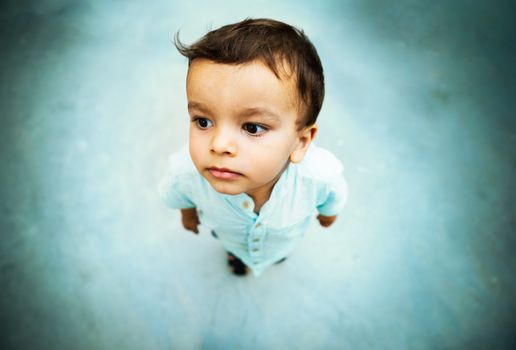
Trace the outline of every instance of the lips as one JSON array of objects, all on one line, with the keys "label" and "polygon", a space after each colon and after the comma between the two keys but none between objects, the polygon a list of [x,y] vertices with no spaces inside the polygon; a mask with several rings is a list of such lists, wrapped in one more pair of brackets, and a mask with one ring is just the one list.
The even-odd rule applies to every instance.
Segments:
[{"label": "lips", "polygon": [[239,173],[226,168],[222,168],[212,167],[207,169],[214,178],[225,180],[231,180],[236,179],[241,176],[243,175]]}]

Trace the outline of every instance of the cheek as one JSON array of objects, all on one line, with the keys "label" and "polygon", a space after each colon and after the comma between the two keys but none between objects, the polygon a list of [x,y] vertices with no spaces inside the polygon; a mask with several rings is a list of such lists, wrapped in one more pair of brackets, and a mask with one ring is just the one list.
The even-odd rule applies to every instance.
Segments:
[{"label": "cheek", "polygon": [[265,146],[267,148],[266,152],[270,158],[278,159],[282,159],[286,160],[291,154],[295,147],[295,137],[287,132],[282,134],[277,134],[274,138],[270,139]]},{"label": "cheek", "polygon": [[202,152],[204,149],[204,147],[202,143],[202,139],[195,135],[195,132],[190,132],[189,145],[189,149],[191,157],[195,164],[197,165],[202,158]]},{"label": "cheek", "polygon": [[258,147],[252,148],[252,154],[249,154],[249,159],[254,159],[253,164],[256,172],[264,174],[267,173],[271,173],[275,176],[277,172],[281,171],[289,159],[292,147],[290,140],[287,138],[276,138],[278,139],[271,140]]}]

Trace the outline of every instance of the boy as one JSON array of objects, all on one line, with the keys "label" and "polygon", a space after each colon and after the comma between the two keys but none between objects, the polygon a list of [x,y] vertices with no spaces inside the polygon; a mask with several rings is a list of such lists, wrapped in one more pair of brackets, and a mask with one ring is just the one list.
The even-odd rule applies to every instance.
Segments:
[{"label": "boy", "polygon": [[324,94],[324,81],[322,65],[315,49],[303,32],[284,23],[267,19],[248,19],[210,32],[191,46],[184,46],[176,36],[176,47],[189,61],[186,85],[190,120],[189,147],[169,157],[169,173],[160,184],[161,197],[170,208],[181,209],[183,227],[197,234],[200,222],[212,230],[213,236],[219,239],[228,253],[228,261],[234,274],[245,275],[250,269],[257,277],[268,267],[285,259],[305,233],[315,209],[319,214],[317,218],[323,227],[330,226],[345,203],[347,192],[346,184],[342,176],[342,164],[329,152],[311,144],[317,132],[316,120],[322,105]]}]

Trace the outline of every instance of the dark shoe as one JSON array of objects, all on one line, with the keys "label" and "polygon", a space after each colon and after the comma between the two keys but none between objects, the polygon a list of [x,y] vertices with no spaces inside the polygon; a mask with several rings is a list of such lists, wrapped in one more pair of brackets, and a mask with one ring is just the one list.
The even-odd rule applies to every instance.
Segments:
[{"label": "dark shoe", "polygon": [[228,263],[231,269],[232,273],[239,276],[243,276],[247,274],[249,272],[249,268],[239,259],[234,255],[233,254],[228,252]]},{"label": "dark shoe", "polygon": [[279,260],[276,262],[275,263],[275,264],[279,264],[285,261],[286,260],[288,259],[286,258],[286,257]]}]

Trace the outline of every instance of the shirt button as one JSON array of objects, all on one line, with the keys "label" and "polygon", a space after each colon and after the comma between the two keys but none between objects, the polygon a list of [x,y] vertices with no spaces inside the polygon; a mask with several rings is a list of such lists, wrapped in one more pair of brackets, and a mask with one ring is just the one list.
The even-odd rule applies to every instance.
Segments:
[{"label": "shirt button", "polygon": [[260,240],[260,238],[259,237],[255,237],[253,240],[253,242],[259,242]]},{"label": "shirt button", "polygon": [[255,227],[258,228],[262,226],[261,223],[257,223]]},{"label": "shirt button", "polygon": [[252,252],[256,252],[260,250],[258,248],[254,248],[253,247]]},{"label": "shirt button", "polygon": [[249,207],[249,202],[248,201],[244,201],[242,204],[242,206],[246,209],[250,208]]}]

